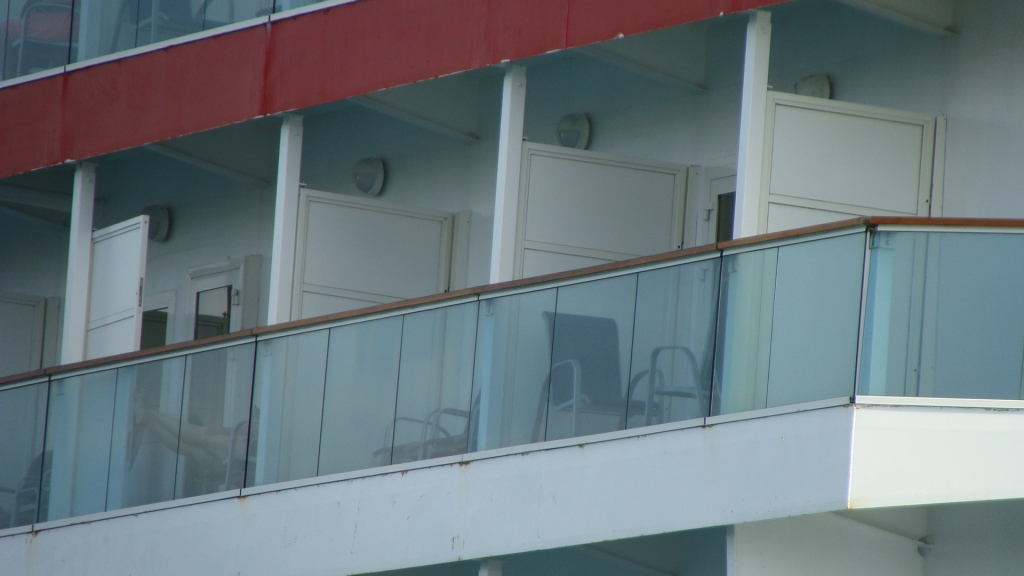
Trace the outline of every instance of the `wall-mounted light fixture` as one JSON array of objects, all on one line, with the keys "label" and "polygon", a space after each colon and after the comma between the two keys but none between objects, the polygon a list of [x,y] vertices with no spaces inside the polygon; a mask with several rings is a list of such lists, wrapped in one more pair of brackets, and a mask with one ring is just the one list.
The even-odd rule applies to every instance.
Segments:
[{"label": "wall-mounted light fixture", "polygon": [[819,98],[828,99],[832,99],[832,81],[829,76],[822,74],[817,74],[806,77],[795,84],[794,89],[796,94],[801,95]]},{"label": "wall-mounted light fixture", "polygon": [[156,242],[164,242],[169,234],[171,224],[169,208],[167,206],[153,205],[145,208],[142,212],[145,215],[149,216],[149,225],[148,236],[149,240]]},{"label": "wall-mounted light fixture", "polygon": [[567,114],[559,120],[556,132],[557,141],[564,147],[579,149],[586,149],[589,143],[591,131],[591,122],[588,116],[584,114]]},{"label": "wall-mounted light fixture", "polygon": [[376,196],[380,194],[384,185],[385,175],[385,167],[382,158],[366,158],[358,162],[353,169],[353,178],[357,189],[370,196]]}]

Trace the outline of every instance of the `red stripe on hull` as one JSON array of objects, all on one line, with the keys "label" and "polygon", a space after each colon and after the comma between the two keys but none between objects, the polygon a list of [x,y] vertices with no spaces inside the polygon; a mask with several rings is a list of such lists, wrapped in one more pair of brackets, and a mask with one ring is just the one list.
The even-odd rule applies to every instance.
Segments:
[{"label": "red stripe on hull", "polygon": [[78,160],[275,113],[311,106],[417,81],[612,38],[667,27],[777,3],[785,0],[364,0],[119,60],[0,90],[0,178],[73,159]]}]

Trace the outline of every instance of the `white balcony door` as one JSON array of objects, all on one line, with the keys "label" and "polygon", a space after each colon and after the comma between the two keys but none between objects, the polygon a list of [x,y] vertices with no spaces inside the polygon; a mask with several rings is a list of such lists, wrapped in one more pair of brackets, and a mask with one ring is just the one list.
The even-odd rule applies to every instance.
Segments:
[{"label": "white balcony door", "polygon": [[944,146],[944,122],[933,116],[774,92],[769,92],[759,229],[763,233],[825,223],[860,216],[940,216],[942,159]]},{"label": "white balcony door", "polygon": [[674,250],[682,247],[687,166],[618,157],[586,151],[530,143],[524,144],[514,274],[518,279]]},{"label": "white balcony door", "polygon": [[85,346],[85,359],[91,359],[138,350],[140,346],[142,319],[142,294],[145,275],[148,235],[148,216],[143,215],[93,232],[87,327]]},{"label": "white balcony door", "polygon": [[448,289],[454,214],[326,192],[303,189],[300,194],[292,311],[292,319],[306,318],[443,292]]},{"label": "white balcony door", "polygon": [[22,294],[0,293],[0,377],[36,370],[41,367],[46,298]]}]

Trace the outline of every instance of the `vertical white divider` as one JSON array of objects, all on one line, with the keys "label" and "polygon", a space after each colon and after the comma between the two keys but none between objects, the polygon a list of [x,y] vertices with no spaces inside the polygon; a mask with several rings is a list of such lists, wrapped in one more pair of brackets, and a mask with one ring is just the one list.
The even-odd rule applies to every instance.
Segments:
[{"label": "vertical white divider", "polygon": [[763,231],[759,227],[761,220],[761,195],[768,192],[762,189],[763,159],[767,105],[768,75],[771,38],[771,16],[769,12],[757,11],[752,13],[747,27],[743,79],[737,174],[736,208],[734,223],[734,234],[736,238],[751,236]]},{"label": "vertical white divider", "polygon": [[494,283],[513,279],[516,234],[519,204],[520,178],[522,155],[526,92],[526,68],[521,66],[511,66],[506,70],[503,87],[495,198],[489,283]]},{"label": "vertical white divider", "polygon": [[93,163],[82,163],[78,164],[74,177],[67,271],[64,315],[60,359],[61,365],[84,360],[88,309],[91,262],[93,212],[95,195],[96,167]]},{"label": "vertical white divider", "polygon": [[282,122],[276,187],[276,194],[268,305],[268,325],[286,322],[291,319],[291,311],[298,212],[303,131],[303,120],[301,116],[293,115],[285,115]]},{"label": "vertical white divider", "polygon": [[485,559],[481,561],[481,565],[479,571],[479,576],[502,576],[502,561],[495,559]]}]

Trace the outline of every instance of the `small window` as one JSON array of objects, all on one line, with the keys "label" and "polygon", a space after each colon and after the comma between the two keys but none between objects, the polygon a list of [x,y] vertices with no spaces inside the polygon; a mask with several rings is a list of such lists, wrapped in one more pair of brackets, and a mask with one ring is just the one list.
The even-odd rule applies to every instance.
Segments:
[{"label": "small window", "polygon": [[232,286],[228,285],[196,293],[196,308],[194,332],[194,339],[200,339],[229,333],[231,324],[231,302]]},{"label": "small window", "polygon": [[166,341],[168,318],[169,313],[168,308],[164,308],[156,309],[143,312],[142,324],[141,349],[145,349],[163,346],[167,343]]}]

